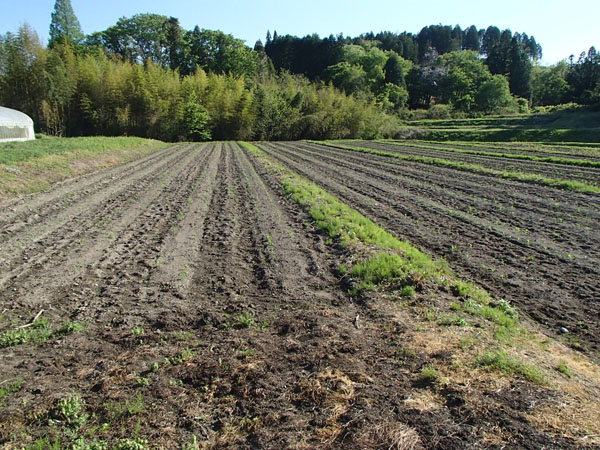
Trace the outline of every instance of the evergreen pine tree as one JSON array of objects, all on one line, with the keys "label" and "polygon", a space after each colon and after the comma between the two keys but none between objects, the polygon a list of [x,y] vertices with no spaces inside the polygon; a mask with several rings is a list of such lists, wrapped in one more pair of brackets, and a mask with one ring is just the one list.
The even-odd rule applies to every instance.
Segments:
[{"label": "evergreen pine tree", "polygon": [[67,40],[74,45],[78,45],[83,41],[84,37],[80,24],[72,8],[70,0],[56,0],[55,4],[54,11],[51,15],[50,33],[50,37],[48,45],[51,48],[57,43],[63,40]]}]

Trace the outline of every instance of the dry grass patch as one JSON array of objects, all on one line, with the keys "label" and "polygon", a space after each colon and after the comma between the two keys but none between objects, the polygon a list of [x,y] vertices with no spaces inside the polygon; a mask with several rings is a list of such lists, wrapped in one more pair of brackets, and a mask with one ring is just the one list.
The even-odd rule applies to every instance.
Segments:
[{"label": "dry grass patch", "polygon": [[336,441],[335,440],[343,430],[342,424],[339,423],[339,419],[349,408],[351,403],[355,397],[355,383],[346,375],[338,369],[327,368],[323,371],[316,374],[313,374],[297,383],[295,400],[303,404],[312,405],[319,407],[325,408],[327,417],[325,426],[316,430],[317,434],[324,443]]},{"label": "dry grass patch", "polygon": [[409,450],[419,450],[423,448],[419,434],[413,429],[404,423],[388,420],[386,420],[381,423],[369,428],[361,435],[355,437],[354,443],[358,448],[367,449]]}]

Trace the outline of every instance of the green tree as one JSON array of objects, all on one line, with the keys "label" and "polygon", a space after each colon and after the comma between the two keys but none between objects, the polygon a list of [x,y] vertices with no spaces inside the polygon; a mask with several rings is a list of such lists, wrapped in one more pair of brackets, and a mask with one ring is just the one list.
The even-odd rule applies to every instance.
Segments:
[{"label": "green tree", "polygon": [[244,41],[234,38],[232,35],[217,31],[202,29],[195,27],[193,31],[187,33],[185,38],[189,47],[191,72],[195,71],[198,66],[208,72],[212,72],[221,74],[228,73],[238,76],[245,75],[251,76],[256,73],[259,62],[259,55],[249,47],[245,45]]},{"label": "green tree", "polygon": [[368,84],[367,74],[362,67],[346,62],[341,62],[327,68],[324,74],[325,79],[333,84],[333,85],[349,94],[351,94],[363,91],[367,88]]},{"label": "green tree", "polygon": [[184,32],[179,23],[178,18],[170,17],[164,24],[165,29],[163,47],[164,45],[168,58],[168,66],[174,70],[179,68],[180,70],[183,68],[185,60],[186,46],[183,37]]},{"label": "green tree", "polygon": [[511,95],[508,80],[502,75],[493,75],[489,80],[482,83],[476,95],[476,99],[477,109],[489,114],[498,113],[505,111],[516,111],[516,103],[514,99]]},{"label": "green tree", "polygon": [[41,121],[41,103],[45,96],[45,75],[44,70],[47,56],[47,52],[42,46],[37,34],[28,24],[24,24],[19,29],[16,35],[9,33],[3,37],[2,61],[0,63],[0,105],[16,109],[24,112],[32,118],[37,126]]},{"label": "green tree", "polygon": [[53,13],[51,15],[50,33],[48,46],[51,48],[59,42],[65,40],[76,46],[82,43],[84,36],[79,22],[72,8],[70,0],[56,0]]},{"label": "green tree", "polygon": [[41,103],[44,126],[48,134],[60,136],[66,136],[72,98],[75,92],[77,83],[76,62],[74,51],[69,41],[64,41],[49,51],[45,66],[44,79],[45,77],[45,97]]},{"label": "green tree", "polygon": [[[149,60],[164,66],[169,66],[169,58],[170,48],[166,47],[169,40],[167,36],[167,25],[170,20],[167,16],[155,14],[138,14],[129,18],[123,17],[118,20],[116,24],[102,32],[94,34],[87,39],[87,46],[100,46],[113,53],[121,55],[123,59],[144,64]],[[170,28],[172,35],[176,24],[172,23]]]},{"label": "green tree", "polygon": [[565,79],[568,71],[568,67],[565,61],[562,61],[551,67],[535,66],[532,72],[532,106],[538,106],[557,105],[564,102],[569,90],[569,85]]},{"label": "green tree", "polygon": [[532,92],[532,64],[530,60],[530,55],[527,41],[519,34],[516,32],[511,41],[508,62],[508,73],[510,89],[513,94],[524,99],[530,100]]},{"label": "green tree", "polygon": [[582,52],[576,64],[571,57],[566,79],[570,86],[569,100],[583,104],[588,104],[592,103],[592,95],[597,86],[600,81],[600,53],[592,46],[587,53]]},{"label": "green tree", "polygon": [[184,106],[183,115],[183,130],[187,140],[196,141],[206,141],[211,139],[211,134],[208,128],[210,117],[205,108],[198,103],[198,98],[193,90],[188,96]]},{"label": "green tree", "polygon": [[463,49],[477,51],[475,52],[479,53],[481,49],[481,42],[479,33],[476,27],[472,24],[465,32],[463,43]]},{"label": "green tree", "polygon": [[400,56],[396,53],[392,51],[389,55],[388,59],[383,69],[385,76],[384,83],[391,83],[398,86],[405,86],[405,80],[404,65]]},{"label": "green tree", "polygon": [[444,69],[447,75],[440,80],[440,94],[443,102],[451,105],[456,109],[464,111],[469,111],[475,101],[476,94],[482,84],[486,81],[490,79],[491,75],[485,65],[478,57],[477,51],[462,51],[460,52],[451,52],[439,57],[436,64]]}]

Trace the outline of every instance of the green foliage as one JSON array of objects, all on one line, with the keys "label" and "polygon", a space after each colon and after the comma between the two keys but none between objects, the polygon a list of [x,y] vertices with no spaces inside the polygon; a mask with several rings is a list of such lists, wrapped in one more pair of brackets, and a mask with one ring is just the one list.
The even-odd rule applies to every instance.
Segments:
[{"label": "green foliage", "polygon": [[571,378],[573,374],[572,372],[564,362],[559,362],[556,367],[556,370],[561,373],[567,376],[567,377]]},{"label": "green foliage", "polygon": [[483,61],[479,59],[477,53],[473,51],[463,51],[461,52],[451,52],[444,55],[438,59],[437,64],[443,67],[446,71],[447,75],[441,79],[440,84],[442,101],[451,105],[458,110],[469,111],[474,107],[476,108],[481,105],[476,104],[476,98],[481,89],[483,84],[492,78],[490,73]]},{"label": "green foliage", "polygon": [[[595,161],[584,159],[577,159],[558,157],[553,156],[547,157],[543,157],[526,154],[510,153],[492,151],[478,150],[472,150],[455,147],[449,147],[429,146],[425,144],[415,144],[403,142],[385,141],[385,142],[399,145],[405,147],[425,148],[439,151],[441,150],[453,153],[469,154],[476,155],[497,157],[501,158],[525,160],[543,162],[566,165],[594,167],[600,167],[600,161]],[[461,147],[466,144],[461,142]]]},{"label": "green foliage", "polygon": [[56,438],[53,440],[47,437],[42,438],[38,438],[34,443],[23,448],[26,450],[63,450],[64,448],[59,438]]},{"label": "green foliage", "polygon": [[147,440],[139,438],[127,438],[119,441],[113,448],[115,450],[146,450],[150,448]]},{"label": "green foliage", "polygon": [[133,328],[132,329],[131,331],[134,336],[141,336],[145,335],[145,331],[144,328],[137,326]]},{"label": "green foliage", "polygon": [[429,365],[422,368],[418,378],[418,381],[425,384],[431,384],[438,380],[440,376],[439,371],[433,366]]},{"label": "green foliage", "polygon": [[249,311],[245,311],[237,316],[236,320],[240,328],[247,328],[251,327],[255,325],[255,314]]},{"label": "green foliage", "polygon": [[67,426],[76,429],[78,429],[84,425],[87,421],[89,416],[84,413],[84,404],[81,398],[76,395],[74,395],[60,400],[52,415],[58,422],[63,423]]},{"label": "green foliage", "polygon": [[[309,181],[280,166],[278,168],[284,192],[309,211],[318,229],[323,231],[333,238],[337,238],[342,246],[346,246],[357,241],[375,247],[379,250],[376,255],[353,266],[349,275],[357,280],[356,292],[375,289],[376,285],[386,280],[396,280],[395,287],[400,288],[414,284],[420,280],[450,272],[442,262],[433,261],[430,257],[408,243],[400,240],[339,200]],[[260,157],[262,151],[252,144],[242,141],[242,146],[252,153]]]},{"label": "green foliage", "polygon": [[567,94],[569,90],[569,85],[565,78],[566,78],[568,67],[565,61],[562,61],[551,67],[538,66],[534,67],[532,73],[532,106],[538,106],[557,105],[563,103],[566,99]]},{"label": "green foliage", "polygon": [[0,143],[0,163],[9,166],[39,158],[54,155],[59,155],[67,153],[72,153],[84,156],[89,156],[108,151],[124,150],[145,147],[159,147],[165,145],[158,142],[150,142],[145,139],[134,137],[96,137],[84,138],[78,137],[76,138],[48,139],[38,139],[28,142],[14,142]]},{"label": "green foliage", "polygon": [[83,331],[87,325],[81,323],[68,321],[62,325],[53,333],[53,337],[59,337]]},{"label": "green foliage", "polygon": [[195,141],[205,141],[210,140],[211,136],[210,130],[208,128],[210,117],[206,110],[198,102],[195,92],[192,91],[184,105],[183,122],[183,133],[186,140]]},{"label": "green foliage", "polygon": [[364,291],[373,290],[380,284],[384,282],[390,283],[393,287],[399,288],[401,296],[411,297],[415,295],[415,288],[410,284],[414,282],[415,278],[423,279],[440,270],[431,260],[427,261],[426,258],[416,257],[411,262],[411,255],[406,259],[395,253],[380,252],[376,256],[368,258],[360,263],[355,264],[350,272],[350,276],[354,279],[358,281],[355,288],[357,293]]},{"label": "green foliage", "polygon": [[[593,47],[577,60],[548,71],[532,66],[541,56],[541,48],[533,37],[491,26],[486,30],[435,25],[424,27],[418,34],[385,32],[365,34],[355,38],[311,35],[301,38],[290,36],[271,38],[252,49],[233,36],[217,30],[199,29],[183,30],[177,18],[149,13],[120,18],[114,26],[87,36],[85,42],[69,0],[55,0],[48,49],[44,49],[34,31],[25,25],[15,34],[0,36],[0,103],[24,111],[34,119],[37,129],[52,135],[135,135],[172,141],[187,139],[234,139],[363,138],[394,134],[398,122],[391,115],[403,113],[406,103],[415,108],[445,105],[450,112],[481,114],[524,111],[526,101],[540,106],[569,100],[597,106],[600,102],[599,55]],[[281,78],[302,76],[306,85],[293,95],[276,75],[276,68]],[[186,84],[194,84],[198,101],[190,101]],[[330,90],[318,80],[325,80],[337,88]],[[520,108],[513,96],[523,99]]]},{"label": "green foliage", "polygon": [[30,342],[43,343],[52,336],[52,331],[49,325],[49,320],[43,318],[37,320],[32,326],[13,330],[8,330],[0,334],[0,348],[10,347]]},{"label": "green foliage", "polygon": [[409,285],[401,288],[398,292],[400,296],[405,298],[410,299],[414,298],[416,295],[416,290],[414,286]]},{"label": "green foliage", "polygon": [[458,326],[460,327],[468,325],[466,321],[456,313],[448,314],[440,315],[437,319],[437,324],[444,326]]},{"label": "green foliage", "polygon": [[18,380],[11,383],[0,386],[0,402],[1,402],[3,398],[8,396],[19,391],[22,388],[23,382],[21,379]]},{"label": "green foliage", "polygon": [[194,30],[186,33],[185,39],[189,52],[190,66],[181,68],[184,73],[193,73],[199,68],[205,71],[220,74],[231,74],[237,77],[255,75],[258,65],[260,55],[245,45],[243,40],[235,39],[232,35],[217,31],[195,28]]},{"label": "green foliage", "polygon": [[75,45],[80,44],[83,40],[84,36],[82,32],[80,24],[72,8],[70,0],[56,0],[53,13],[51,15],[51,19],[49,41],[49,48],[60,42],[65,41]]},{"label": "green foliage", "polygon": [[108,450],[109,448],[107,443],[101,440],[95,439],[91,441],[87,441],[85,438],[80,436],[81,437],[76,438],[70,448],[72,450]]},{"label": "green foliage", "polygon": [[135,15],[131,17],[121,17],[116,24],[101,32],[95,33],[88,37],[86,42],[88,47],[103,47],[112,52],[131,62],[144,64],[150,61],[156,64],[169,65],[168,56],[172,54],[171,49],[166,46],[169,42],[167,33],[169,29],[169,18],[162,15],[145,13]]},{"label": "green foliage", "polygon": [[121,421],[129,416],[134,416],[141,413],[145,407],[143,395],[139,392],[134,399],[127,399],[123,402],[120,403],[116,402],[108,402],[103,405],[107,413],[110,422],[117,422]]},{"label": "green foliage", "polygon": [[536,367],[519,361],[502,349],[494,352],[487,352],[476,359],[476,365],[500,372],[510,376],[519,376],[533,383],[542,385],[546,383],[546,379],[542,371]]},{"label": "green foliage", "polygon": [[511,112],[516,111],[516,103],[510,92],[508,80],[503,75],[494,75],[488,80],[483,82],[476,93],[475,99],[477,104],[477,108],[482,111],[489,114],[496,114],[506,112]]},{"label": "green foliage", "polygon": [[0,348],[12,347],[18,345],[31,342],[38,343],[42,343],[49,339],[54,339],[81,331],[84,327],[82,324],[74,322],[67,322],[62,325],[56,330],[52,330],[49,319],[41,318],[34,322],[34,324],[28,327],[10,330],[0,333]]}]

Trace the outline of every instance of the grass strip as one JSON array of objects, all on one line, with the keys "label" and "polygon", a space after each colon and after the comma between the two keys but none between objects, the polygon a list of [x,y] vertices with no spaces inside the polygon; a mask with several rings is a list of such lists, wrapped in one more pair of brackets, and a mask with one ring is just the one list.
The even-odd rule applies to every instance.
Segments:
[{"label": "grass strip", "polygon": [[430,129],[420,128],[422,138],[426,140],[437,141],[502,141],[509,142],[513,141],[524,142],[575,142],[584,143],[587,145],[600,142],[600,129],[596,128],[581,128],[575,129],[571,128],[557,129],[508,129],[504,128],[500,129],[470,129],[462,127],[458,129]]},{"label": "grass strip", "polygon": [[[458,145],[462,147],[483,147],[501,150],[516,150],[535,151],[545,153],[550,153],[577,156],[599,156],[600,145],[592,143],[584,143],[562,142],[557,143],[547,142],[502,142],[490,141],[484,142],[462,141],[454,141],[447,143],[442,143],[434,141],[414,139],[410,142],[425,144],[429,144],[433,143],[451,145]],[[395,141],[391,139],[381,139],[382,142]]]},{"label": "grass strip", "polygon": [[600,193],[600,187],[595,185],[575,180],[566,180],[546,177],[536,174],[497,170],[484,167],[480,165],[463,163],[439,158],[400,154],[371,149],[360,147],[343,145],[328,141],[307,141],[309,142],[335,148],[357,152],[377,155],[431,165],[446,167],[468,172],[495,176],[501,178],[543,185],[560,189],[588,193]]},{"label": "grass strip", "polygon": [[170,145],[162,142],[134,137],[81,137],[79,138],[43,138],[33,141],[4,143],[0,144],[0,197],[10,198],[16,195],[36,192],[49,188],[53,183],[86,173],[134,160],[151,152]]},{"label": "grass strip", "polygon": [[163,144],[159,141],[154,141],[137,137],[99,137],[94,137],[55,138],[49,137],[43,137],[32,141],[0,143],[0,164],[9,165],[47,156],[75,152],[82,154],[95,154],[111,150],[117,150],[137,148],[149,145]]},{"label": "grass strip", "polygon": [[401,147],[406,147],[430,150],[455,153],[502,158],[533,161],[538,162],[552,163],[556,164],[573,166],[600,167],[600,161],[593,161],[581,159],[576,159],[556,157],[542,157],[531,155],[509,153],[493,152],[481,150],[470,150],[451,147],[439,147],[424,145],[420,145],[389,140],[382,140],[380,142]]},{"label": "grass strip", "polygon": [[[365,280],[369,283],[375,281],[380,282],[384,279],[394,278],[417,273],[422,276],[427,276],[449,274],[448,266],[442,262],[433,261],[430,257],[408,243],[397,238],[336,198],[308,180],[277,164],[275,169],[281,181],[284,193],[303,207],[308,210],[318,229],[325,232],[332,238],[339,239],[341,245],[345,247],[352,243],[361,242],[366,245],[373,246],[382,251],[393,251],[392,255],[384,257],[378,255],[375,260],[380,262],[376,266],[364,271]],[[265,157],[264,153],[258,147],[246,142],[241,142],[242,146],[256,157]],[[271,161],[271,165],[276,164]],[[378,271],[378,275],[373,274]]]},{"label": "grass strip", "polygon": [[[435,261],[429,256],[407,242],[399,239],[313,183],[297,174],[275,161],[259,148],[249,142],[241,142],[242,147],[255,157],[265,163],[270,171],[277,175],[285,193],[309,212],[319,230],[326,232],[332,239],[339,239],[340,244],[347,247],[350,243],[362,243],[372,249],[372,255],[354,265],[348,272],[355,282],[350,294],[358,294],[375,289],[381,285],[390,285],[403,296],[413,296],[416,287],[420,287],[427,281],[433,281],[441,285],[448,285],[453,293],[463,301],[460,310],[468,314],[486,319],[497,325],[496,335],[508,338],[520,330],[516,312],[506,301],[493,299],[488,292],[471,283],[458,279],[444,261]],[[348,269],[344,266],[339,267],[340,274],[345,274]]]}]

